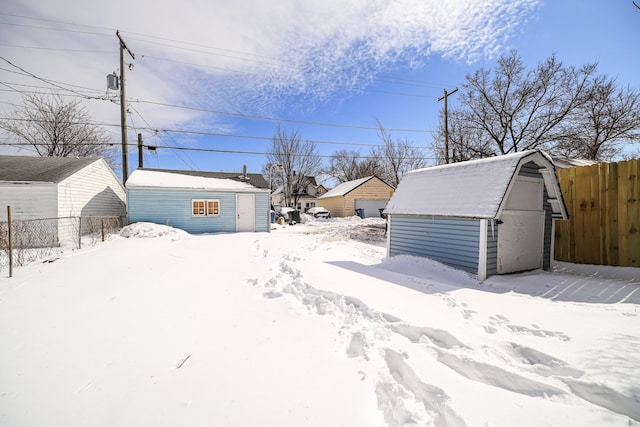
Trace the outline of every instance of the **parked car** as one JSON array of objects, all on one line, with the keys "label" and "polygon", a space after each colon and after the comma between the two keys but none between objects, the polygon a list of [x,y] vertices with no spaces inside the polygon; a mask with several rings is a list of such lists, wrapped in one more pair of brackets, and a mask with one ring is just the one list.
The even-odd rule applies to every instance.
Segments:
[{"label": "parked car", "polygon": [[308,209],[306,213],[315,217],[316,218],[330,218],[330,211],[322,207],[313,207],[309,209]]}]

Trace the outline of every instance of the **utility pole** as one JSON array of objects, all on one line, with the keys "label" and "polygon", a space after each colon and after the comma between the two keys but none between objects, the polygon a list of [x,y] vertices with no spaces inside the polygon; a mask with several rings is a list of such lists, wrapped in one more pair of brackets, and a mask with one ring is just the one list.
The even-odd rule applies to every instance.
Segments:
[{"label": "utility pole", "polygon": [[448,92],[444,88],[444,96],[439,98],[437,102],[444,100],[444,111],[445,133],[445,163],[448,164],[450,159],[449,156],[449,144],[448,121],[448,103],[447,101],[448,97],[458,91],[457,86],[452,92]]},{"label": "utility pole", "polygon": [[125,55],[124,51],[126,50],[131,57],[131,58],[135,60],[135,54],[127,47],[125,42],[117,29],[116,34],[120,43],[120,81],[121,115],[122,154],[122,180],[124,185],[128,178],[128,147],[127,134],[126,115],[127,111],[126,104],[125,63]]},{"label": "utility pole", "polygon": [[137,138],[138,136],[138,166],[139,168],[143,168],[143,143],[142,134],[138,132]]}]

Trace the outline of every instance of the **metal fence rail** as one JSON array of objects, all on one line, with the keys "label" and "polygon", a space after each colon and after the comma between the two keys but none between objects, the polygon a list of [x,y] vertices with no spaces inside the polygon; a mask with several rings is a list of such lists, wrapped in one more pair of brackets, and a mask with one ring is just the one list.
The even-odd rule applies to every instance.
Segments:
[{"label": "metal fence rail", "polygon": [[99,241],[103,241],[111,234],[117,233],[122,228],[123,218],[114,216],[67,217],[20,220],[12,220],[8,214],[10,221],[0,222],[0,272],[9,271],[10,277],[12,268],[26,265],[30,263],[50,258],[66,250],[80,249],[84,245],[94,245]]}]

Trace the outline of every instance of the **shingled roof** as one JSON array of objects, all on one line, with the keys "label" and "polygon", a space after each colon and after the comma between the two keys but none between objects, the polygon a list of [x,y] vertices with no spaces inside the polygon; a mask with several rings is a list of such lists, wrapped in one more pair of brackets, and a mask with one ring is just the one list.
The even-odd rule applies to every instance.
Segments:
[{"label": "shingled roof", "polygon": [[0,182],[41,182],[58,183],[91,164],[99,160],[99,158],[80,158],[58,157],[16,156],[8,156],[0,155]]}]

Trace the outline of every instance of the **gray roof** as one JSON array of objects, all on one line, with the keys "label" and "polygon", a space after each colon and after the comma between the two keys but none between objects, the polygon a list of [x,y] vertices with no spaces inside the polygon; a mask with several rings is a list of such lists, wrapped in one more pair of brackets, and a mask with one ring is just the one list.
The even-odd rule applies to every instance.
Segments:
[{"label": "gray roof", "polygon": [[99,158],[81,158],[59,157],[16,156],[8,156],[0,155],[0,181],[9,182],[41,182],[58,183],[91,164],[99,160]]},{"label": "gray roof", "polygon": [[207,178],[228,179],[240,182],[248,183],[254,187],[264,189],[268,189],[269,185],[262,174],[251,173],[247,173],[245,178],[242,173],[236,172],[213,172],[205,171],[183,170],[157,169],[153,168],[138,168],[140,170],[180,174],[191,176]]}]

